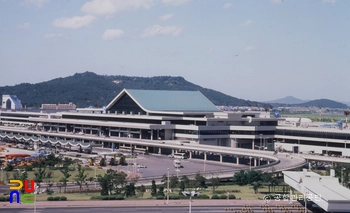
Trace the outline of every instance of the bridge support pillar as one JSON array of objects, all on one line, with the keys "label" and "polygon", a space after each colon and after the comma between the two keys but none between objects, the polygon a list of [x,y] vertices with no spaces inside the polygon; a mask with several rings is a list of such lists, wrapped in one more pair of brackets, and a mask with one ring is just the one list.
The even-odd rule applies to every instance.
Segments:
[{"label": "bridge support pillar", "polygon": [[207,158],[207,154],[208,153],[204,152],[204,159],[206,162]]},{"label": "bridge support pillar", "polygon": [[257,160],[258,159],[254,158],[254,167],[258,166],[257,165]]},{"label": "bridge support pillar", "polygon": [[267,160],[267,164],[270,164],[270,160]]},{"label": "bridge support pillar", "polygon": [[236,164],[239,165],[239,158],[240,157],[236,156]]},{"label": "bridge support pillar", "polygon": [[293,203],[292,191],[292,187],[290,187],[290,194],[289,198],[290,198],[289,202],[290,204]]},{"label": "bridge support pillar", "polygon": [[173,156],[175,152],[173,148],[172,150],[172,154]]},{"label": "bridge support pillar", "polygon": [[189,154],[189,159],[192,159],[192,151],[190,151]]},{"label": "bridge support pillar", "polygon": [[159,146],[158,150],[158,154],[161,154],[161,148]]},{"label": "bridge support pillar", "polygon": [[252,148],[254,151],[255,145],[254,139],[253,138],[252,143]]},{"label": "bridge support pillar", "polygon": [[222,163],[222,158],[223,158],[221,153],[220,156],[220,163]]}]

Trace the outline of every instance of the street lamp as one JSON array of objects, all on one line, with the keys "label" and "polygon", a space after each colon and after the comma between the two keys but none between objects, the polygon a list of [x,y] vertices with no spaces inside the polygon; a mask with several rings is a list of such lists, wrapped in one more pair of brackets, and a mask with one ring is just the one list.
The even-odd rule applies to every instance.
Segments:
[{"label": "street lamp", "polygon": [[167,168],[167,200],[166,204],[168,204],[169,200],[169,168]]},{"label": "street lamp", "polygon": [[189,196],[190,198],[189,209],[189,213],[191,213],[191,206],[192,198],[193,196],[197,196],[201,193],[200,192],[192,191],[190,192],[186,191],[182,191],[182,194],[185,196]]},{"label": "street lamp", "polygon": [[36,195],[38,192],[37,191],[39,187],[39,185],[38,187],[35,183],[34,197],[34,213],[36,213]]}]

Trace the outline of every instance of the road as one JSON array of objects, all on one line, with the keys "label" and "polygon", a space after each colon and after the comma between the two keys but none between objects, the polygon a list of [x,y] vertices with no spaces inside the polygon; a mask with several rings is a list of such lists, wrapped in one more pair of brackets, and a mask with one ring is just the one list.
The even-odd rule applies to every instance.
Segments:
[{"label": "road", "polygon": [[[136,212],[146,213],[161,212],[174,213],[189,212],[189,200],[179,200],[177,201],[171,200],[168,205],[162,200],[146,200],[141,201],[78,201],[74,202],[70,201],[42,202],[37,202],[37,213],[54,213],[69,212],[73,213],[100,212],[106,213],[107,212],[121,212],[132,213]],[[277,213],[294,212],[300,212],[303,207],[301,204],[295,201],[291,204],[287,201],[273,201],[267,204],[263,201],[251,200],[193,200],[191,208],[192,212],[210,213],[219,212],[235,212],[233,211],[244,212],[265,213],[268,211]],[[13,213],[25,213],[34,212],[34,204],[18,204],[0,203],[0,212]]]}]

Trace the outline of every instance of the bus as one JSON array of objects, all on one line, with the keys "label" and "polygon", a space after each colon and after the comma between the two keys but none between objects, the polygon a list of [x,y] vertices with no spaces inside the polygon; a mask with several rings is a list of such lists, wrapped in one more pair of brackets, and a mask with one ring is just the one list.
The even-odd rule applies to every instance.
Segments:
[{"label": "bus", "polygon": [[187,157],[186,158],[186,153],[174,153],[173,157],[179,159],[186,159]]}]

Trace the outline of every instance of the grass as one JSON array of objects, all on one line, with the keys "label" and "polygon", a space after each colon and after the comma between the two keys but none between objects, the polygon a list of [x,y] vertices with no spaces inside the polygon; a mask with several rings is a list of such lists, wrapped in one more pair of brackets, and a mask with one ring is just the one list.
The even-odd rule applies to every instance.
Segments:
[{"label": "grass", "polygon": [[[61,170],[50,170],[54,173],[52,173],[52,178],[50,178],[50,181],[53,182],[59,182],[59,180],[63,177],[61,172],[59,171]],[[86,169],[85,174],[87,174],[87,178],[91,177],[95,177],[95,171],[94,169],[89,167],[85,167]],[[28,177],[27,179],[30,180],[34,179],[35,176],[34,175],[36,169],[33,169],[33,171],[27,171]],[[73,182],[73,180],[78,173],[78,171],[71,171],[68,173],[72,175],[69,178],[69,182]],[[106,170],[97,168],[96,171],[96,175],[101,175],[105,174]],[[5,172],[9,174],[9,179],[12,179],[14,173],[18,173],[18,171],[16,170],[14,170],[10,172]],[[46,172],[49,171],[48,167],[47,169],[46,167]],[[46,182],[48,179],[43,180]],[[5,174],[4,177],[6,177]]]}]

